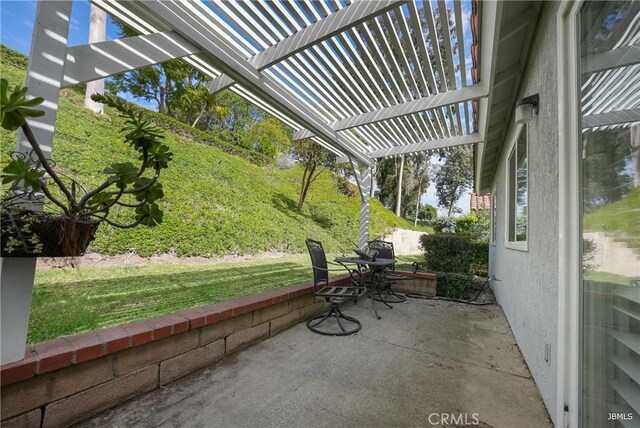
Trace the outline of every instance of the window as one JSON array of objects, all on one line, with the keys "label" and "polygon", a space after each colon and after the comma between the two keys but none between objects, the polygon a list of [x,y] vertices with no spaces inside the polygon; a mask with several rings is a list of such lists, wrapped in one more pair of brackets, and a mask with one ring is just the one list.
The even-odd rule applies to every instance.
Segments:
[{"label": "window", "polygon": [[[581,384],[581,427],[592,428],[637,424],[640,416],[640,266],[638,262],[640,194],[640,122],[628,112],[640,105],[640,67],[623,55],[637,44],[640,18],[640,2],[611,1],[585,2],[579,12],[577,33],[579,70],[573,79],[580,83],[579,101],[580,121],[573,124],[579,137],[578,156],[580,224],[581,235],[577,243],[580,252],[581,344]],[[623,420],[612,422],[612,415],[622,415]]]},{"label": "window", "polygon": [[507,201],[508,211],[508,230],[507,237],[509,242],[526,243],[528,230],[528,176],[527,143],[527,128],[523,125],[519,130],[519,134],[509,156],[508,163]]}]

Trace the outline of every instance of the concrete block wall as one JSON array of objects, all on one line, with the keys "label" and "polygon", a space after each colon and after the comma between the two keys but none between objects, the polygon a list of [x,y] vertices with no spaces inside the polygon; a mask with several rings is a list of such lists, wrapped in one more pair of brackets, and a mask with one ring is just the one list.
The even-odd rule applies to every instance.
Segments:
[{"label": "concrete block wall", "polygon": [[[311,282],[291,287],[278,289],[221,303],[74,336],[64,337],[28,348],[24,360],[2,366],[0,370],[2,427],[63,427],[73,424],[209,365],[251,344],[276,334],[321,312],[325,307],[325,302],[314,299]],[[332,284],[350,280],[345,276],[332,278]]]},{"label": "concrete block wall", "polygon": [[436,280],[437,278],[435,274],[418,272],[414,275],[412,272],[400,271],[396,271],[395,274],[400,275],[407,276],[407,280],[397,281],[392,287],[393,290],[398,292],[405,293],[416,294],[424,296],[433,297],[436,295]]}]

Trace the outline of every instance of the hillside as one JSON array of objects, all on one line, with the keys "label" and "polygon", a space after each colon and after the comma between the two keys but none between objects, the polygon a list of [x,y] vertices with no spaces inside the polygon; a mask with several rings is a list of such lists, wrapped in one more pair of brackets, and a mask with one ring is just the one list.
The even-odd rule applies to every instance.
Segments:
[{"label": "hillside", "polygon": [[604,232],[611,235],[617,240],[625,242],[631,247],[638,251],[640,250],[640,214],[638,207],[640,204],[640,186],[632,189],[621,199],[617,201],[601,207],[590,213],[584,215],[584,227],[585,231],[598,232]]},{"label": "hillside", "polygon": [[[132,251],[144,256],[168,252],[185,256],[198,255],[209,256],[230,253],[242,254],[273,250],[292,252],[304,252],[304,239],[309,237],[323,241],[328,250],[335,252],[350,249],[357,238],[360,198],[346,196],[338,192],[333,174],[323,173],[312,187],[302,214],[295,210],[302,172],[298,167],[285,170],[266,164],[262,155],[244,150],[150,111],[155,122],[166,131],[166,142],[174,154],[174,161],[161,178],[166,196],[162,201],[165,222],[153,229],[141,227],[124,231],[102,224],[90,250],[104,254],[118,254]],[[103,116],[95,115],[82,107],[83,95],[79,90],[62,90],[53,149],[53,157],[59,169],[88,186],[101,182],[104,168],[114,162],[133,160],[132,152],[123,144],[119,135],[121,122],[110,110]],[[412,224],[388,211],[376,200],[372,200],[370,236],[380,236],[393,227],[413,228]],[[2,76],[8,79],[11,85],[23,84],[27,58],[2,46],[0,59]],[[4,131],[0,132],[3,162],[15,145],[15,134]]]}]

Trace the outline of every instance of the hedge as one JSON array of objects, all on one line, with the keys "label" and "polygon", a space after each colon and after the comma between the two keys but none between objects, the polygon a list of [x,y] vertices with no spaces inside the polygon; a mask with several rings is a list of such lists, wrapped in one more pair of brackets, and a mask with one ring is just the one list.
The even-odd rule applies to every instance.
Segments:
[{"label": "hedge", "polygon": [[468,274],[480,270],[485,269],[488,263],[488,244],[480,242],[471,242],[468,236],[463,234],[442,233],[421,236],[421,243],[424,250],[425,261],[425,265],[428,270],[438,272],[457,273]]},{"label": "hedge", "polygon": [[472,276],[467,274],[448,272],[437,272],[436,293],[439,296],[457,299],[468,299],[472,288]]}]

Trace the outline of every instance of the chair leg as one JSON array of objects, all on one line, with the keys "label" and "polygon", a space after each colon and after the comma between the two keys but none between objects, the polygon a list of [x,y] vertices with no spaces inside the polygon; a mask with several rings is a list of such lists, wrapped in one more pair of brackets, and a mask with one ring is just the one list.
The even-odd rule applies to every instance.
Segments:
[{"label": "chair leg", "polygon": [[[332,311],[331,310],[322,316],[323,317],[319,316],[313,318],[308,321],[308,326],[310,327],[314,327],[324,322],[328,318],[332,315]],[[318,319],[318,322],[314,323],[311,323],[309,322],[316,319]]]},{"label": "chair leg", "polygon": [[[319,334],[330,336],[344,336],[353,334],[357,332],[361,329],[361,323],[355,318],[344,315],[340,310],[338,304],[334,303],[331,303],[331,308],[325,313],[310,318],[306,323],[308,328],[312,331]],[[330,318],[335,318],[340,330],[336,332],[327,330],[322,330],[318,327]],[[344,321],[354,324],[353,328],[346,328]]]}]

